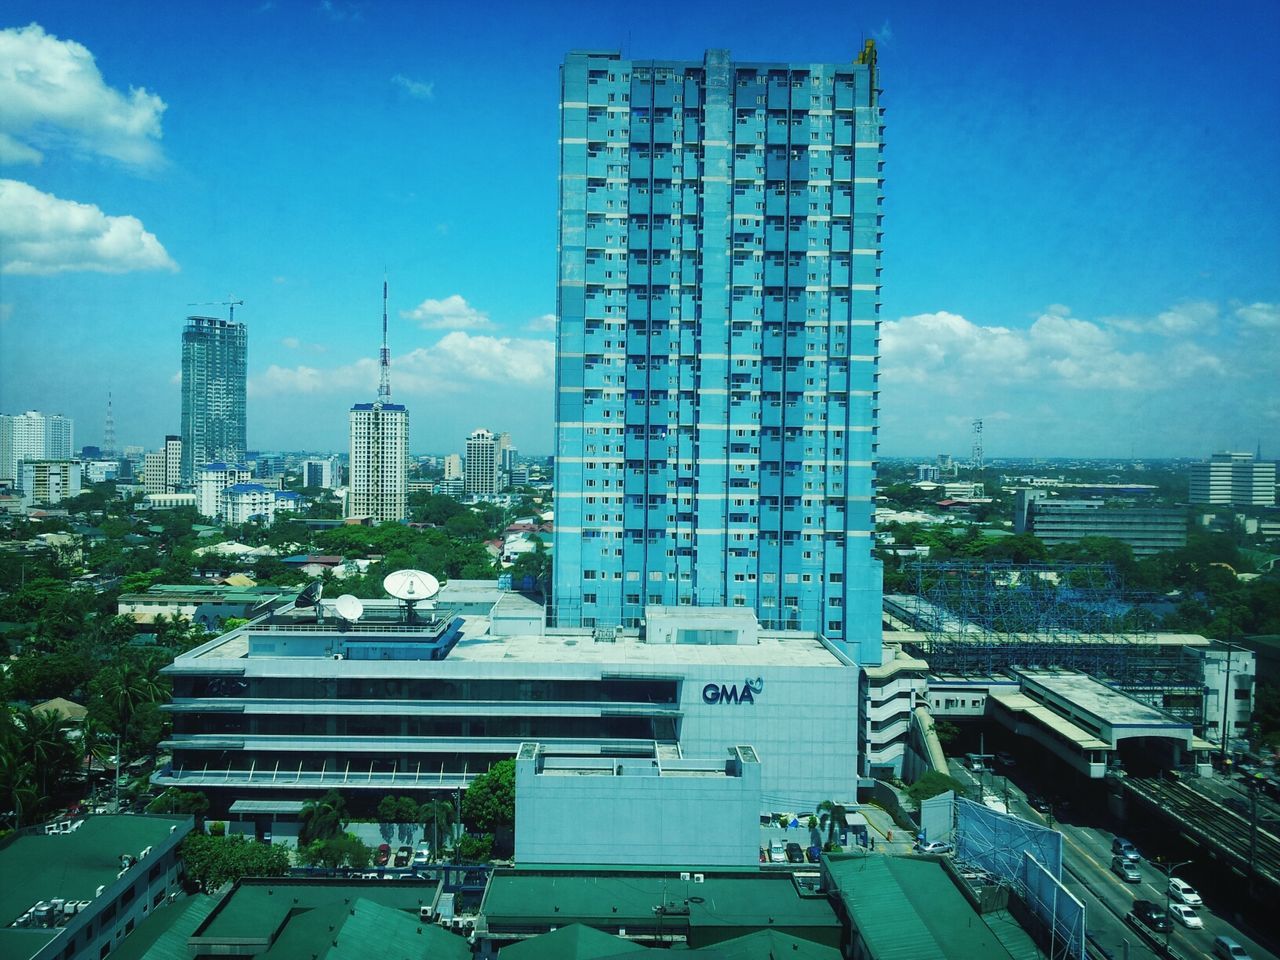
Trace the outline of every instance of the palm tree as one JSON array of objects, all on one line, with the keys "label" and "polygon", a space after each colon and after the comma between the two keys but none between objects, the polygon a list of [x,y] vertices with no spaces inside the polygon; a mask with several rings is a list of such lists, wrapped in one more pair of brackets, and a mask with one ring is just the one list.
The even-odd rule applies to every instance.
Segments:
[{"label": "palm tree", "polygon": [[36,710],[26,707],[19,710],[14,719],[19,732],[19,757],[30,763],[34,773],[39,797],[44,798],[50,796],[50,788],[59,784],[61,780],[75,768],[75,750],[69,738],[70,723],[54,710]]},{"label": "palm tree", "polygon": [[446,829],[455,822],[455,812],[454,807],[449,801],[442,799],[436,799],[425,802],[419,810],[425,827],[428,823],[432,827],[433,835],[433,850],[438,857],[439,854],[439,831],[442,826]]},{"label": "palm tree", "polygon": [[345,801],[337,791],[332,789],[318,799],[307,800],[301,812],[301,827],[298,841],[300,845],[316,840],[328,840],[340,834],[349,821]]},{"label": "palm tree", "polygon": [[833,846],[837,821],[843,823],[846,816],[846,811],[844,806],[832,800],[825,800],[820,803],[818,807],[819,812],[823,814],[827,821],[828,830],[827,843]]}]

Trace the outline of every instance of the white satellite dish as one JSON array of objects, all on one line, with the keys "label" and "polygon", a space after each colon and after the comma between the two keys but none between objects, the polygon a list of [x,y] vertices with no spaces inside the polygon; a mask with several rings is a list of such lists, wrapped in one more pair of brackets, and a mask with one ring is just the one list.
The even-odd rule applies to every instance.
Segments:
[{"label": "white satellite dish", "polygon": [[439,592],[439,582],[432,574],[416,570],[408,569],[392,572],[385,577],[383,583],[384,590],[392,597],[412,604],[432,599]]},{"label": "white satellite dish", "polygon": [[338,597],[333,605],[338,616],[342,619],[353,623],[359,620],[364,611],[364,606],[360,599],[351,594],[345,594]]}]

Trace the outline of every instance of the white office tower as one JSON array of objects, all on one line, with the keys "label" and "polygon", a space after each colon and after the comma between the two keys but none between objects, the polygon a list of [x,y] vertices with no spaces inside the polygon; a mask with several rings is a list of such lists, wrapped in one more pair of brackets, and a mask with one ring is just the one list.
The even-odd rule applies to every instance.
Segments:
[{"label": "white office tower", "polygon": [[0,415],[0,480],[20,481],[19,463],[45,460],[68,460],[72,458],[73,435],[73,420],[59,415],[47,415],[34,410],[17,415]]},{"label": "white office tower", "polygon": [[408,413],[406,406],[391,402],[389,347],[387,341],[387,284],[384,279],[383,339],[380,355],[380,382],[375,402],[354,404],[349,413],[350,434],[348,494],[345,513],[349,517],[369,518],[375,523],[404,520],[408,515],[407,492],[407,459]]},{"label": "white office tower", "polygon": [[498,476],[499,464],[498,441],[494,434],[486,429],[480,427],[467,438],[464,493],[476,495],[493,495],[498,492],[499,480]]},{"label": "white office tower", "polygon": [[450,453],[444,458],[443,471],[443,480],[460,480],[464,478],[463,464],[461,455],[454,453]]},{"label": "white office tower", "polygon": [[302,464],[302,486],[307,487],[315,487],[329,489],[333,489],[335,485],[335,458],[331,457],[320,459],[307,459]]},{"label": "white office tower", "polygon": [[1276,502],[1276,463],[1260,461],[1253,454],[1236,452],[1214,453],[1209,461],[1191,465],[1189,480],[1189,501],[1196,504],[1248,506],[1270,506]]}]

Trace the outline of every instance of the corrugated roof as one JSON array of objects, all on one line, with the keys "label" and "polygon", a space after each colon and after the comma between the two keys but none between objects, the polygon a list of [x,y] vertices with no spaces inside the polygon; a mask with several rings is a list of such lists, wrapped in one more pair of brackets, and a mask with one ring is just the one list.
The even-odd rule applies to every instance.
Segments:
[{"label": "corrugated roof", "polygon": [[1012,712],[1025,713],[1064,738],[1070,740],[1084,749],[1109,749],[1111,745],[1022,693],[992,693],[990,697]]},{"label": "corrugated roof", "polygon": [[191,960],[187,940],[217,903],[215,897],[199,894],[155,910],[111,955],[114,960]]},{"label": "corrugated roof", "polygon": [[500,960],[599,960],[632,953],[646,952],[646,948],[582,924],[575,923],[560,928],[552,932],[509,945],[500,950]]},{"label": "corrugated roof", "polygon": [[853,925],[876,960],[969,960],[978,956],[986,960],[1006,960],[1024,956],[1023,947],[1032,943],[1025,931],[1003,924],[999,938],[973,909],[940,863],[931,860],[869,855],[827,858],[831,876]]}]

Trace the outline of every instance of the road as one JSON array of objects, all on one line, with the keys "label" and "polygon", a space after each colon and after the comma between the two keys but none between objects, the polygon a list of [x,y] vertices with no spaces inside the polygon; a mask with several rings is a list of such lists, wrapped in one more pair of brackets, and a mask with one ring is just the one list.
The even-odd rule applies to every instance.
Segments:
[{"label": "road", "polygon": [[[1126,943],[1130,960],[1146,960],[1158,956],[1123,919],[1137,899],[1148,899],[1164,907],[1167,882],[1161,869],[1144,860],[1140,865],[1141,883],[1126,883],[1111,871],[1113,833],[1081,823],[1063,822],[1033,809],[1016,781],[1016,768],[1009,778],[987,774],[983,778],[984,791],[1003,800],[1007,794],[1010,813],[1030,821],[1053,826],[1064,835],[1064,887],[1086,906],[1086,925],[1096,943],[1111,951],[1118,960],[1124,959]],[[1196,910],[1205,925],[1200,931],[1176,925],[1169,935],[1171,947],[1183,958],[1209,958],[1214,936],[1227,934],[1247,948],[1253,960],[1278,960],[1275,956],[1212,911],[1216,904],[1211,893],[1205,895],[1207,905]],[[971,786],[978,784],[974,775],[957,762],[951,762],[951,776]]]}]

